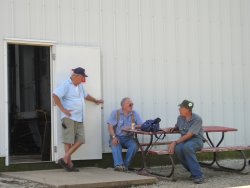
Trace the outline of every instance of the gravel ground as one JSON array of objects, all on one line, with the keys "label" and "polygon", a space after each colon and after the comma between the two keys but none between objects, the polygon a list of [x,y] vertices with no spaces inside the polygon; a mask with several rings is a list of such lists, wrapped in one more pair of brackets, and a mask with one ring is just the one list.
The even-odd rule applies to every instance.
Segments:
[{"label": "gravel ground", "polygon": [[0,176],[0,188],[47,188],[49,187],[42,184],[26,180],[19,179],[13,178],[9,178]]},{"label": "gravel ground", "polygon": [[[250,166],[248,165],[244,171],[240,173],[232,172],[228,172],[216,170],[214,169],[202,168],[203,171],[205,176],[205,182],[202,184],[198,185],[193,183],[193,181],[189,178],[190,174],[179,165],[176,166],[175,176],[177,180],[176,182],[169,180],[162,180],[158,182],[160,183],[153,185],[139,186],[135,186],[133,187],[140,188],[167,188],[165,187],[178,188],[182,187],[189,188],[197,188],[195,187],[210,188],[212,187],[217,188],[240,187],[243,188],[247,187],[250,188]],[[220,164],[222,164],[229,167],[235,167],[243,162],[236,160],[225,160]]]},{"label": "gravel ground", "polygon": [[[167,188],[165,187],[178,188],[182,187],[189,188],[195,187],[210,188],[212,187],[217,188],[240,187],[250,187],[250,173],[248,173],[250,170],[250,166],[248,165],[245,170],[241,173],[236,173],[220,171],[212,169],[202,168],[205,175],[205,183],[198,185],[194,184],[192,180],[189,179],[190,174],[185,171],[180,165],[176,165],[175,176],[178,181],[171,181],[171,179],[161,180],[156,184],[152,185],[136,186],[132,186],[132,188]],[[4,177],[0,176],[0,188],[48,188],[48,186],[34,182],[20,179]],[[236,166],[241,162],[237,160],[229,160],[227,161],[223,161],[223,164],[231,166]]]}]

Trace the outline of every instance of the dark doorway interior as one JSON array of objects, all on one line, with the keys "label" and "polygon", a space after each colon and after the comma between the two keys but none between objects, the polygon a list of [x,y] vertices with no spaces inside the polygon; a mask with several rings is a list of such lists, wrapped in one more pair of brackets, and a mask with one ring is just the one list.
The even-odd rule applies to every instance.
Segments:
[{"label": "dark doorway interior", "polygon": [[9,145],[10,163],[23,162],[50,161],[51,159],[51,113],[50,80],[50,46],[34,46],[30,45],[8,44],[8,89],[9,111]]}]

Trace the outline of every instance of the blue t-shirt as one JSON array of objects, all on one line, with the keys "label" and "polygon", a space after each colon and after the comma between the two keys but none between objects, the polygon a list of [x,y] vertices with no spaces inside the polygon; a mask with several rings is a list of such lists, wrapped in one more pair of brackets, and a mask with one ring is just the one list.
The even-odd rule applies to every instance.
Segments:
[{"label": "blue t-shirt", "polygon": [[118,136],[122,136],[127,135],[122,129],[127,127],[131,127],[132,121],[132,112],[134,115],[134,120],[136,125],[142,125],[143,121],[140,116],[136,111],[133,111],[128,114],[128,116],[125,116],[121,108],[120,111],[120,115],[119,122],[117,122],[117,110],[114,110],[111,114],[107,122],[108,125],[112,125],[114,128],[117,124],[116,131],[116,135]]},{"label": "blue t-shirt", "polygon": [[67,117],[73,120],[74,121],[80,122],[84,122],[85,116],[85,97],[88,95],[85,88],[83,84],[80,84],[76,86],[73,84],[71,79],[69,79],[65,81],[58,87],[57,87],[53,93],[59,97],[64,108],[68,110],[72,110],[71,112],[71,116],[69,117],[65,115],[65,114],[61,112],[61,119],[63,119],[65,117]]}]

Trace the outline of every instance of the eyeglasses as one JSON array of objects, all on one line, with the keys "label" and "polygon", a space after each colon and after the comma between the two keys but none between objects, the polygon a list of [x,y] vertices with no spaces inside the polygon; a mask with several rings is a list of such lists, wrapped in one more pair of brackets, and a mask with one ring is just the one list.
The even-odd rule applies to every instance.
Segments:
[{"label": "eyeglasses", "polygon": [[128,105],[130,106],[131,107],[135,104],[132,103]]}]

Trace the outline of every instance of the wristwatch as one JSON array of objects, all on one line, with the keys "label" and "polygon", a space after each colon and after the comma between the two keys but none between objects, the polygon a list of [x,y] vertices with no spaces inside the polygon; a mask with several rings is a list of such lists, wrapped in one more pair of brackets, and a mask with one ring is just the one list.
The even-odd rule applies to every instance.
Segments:
[{"label": "wristwatch", "polygon": [[116,135],[114,135],[113,134],[112,139],[116,138]]}]

